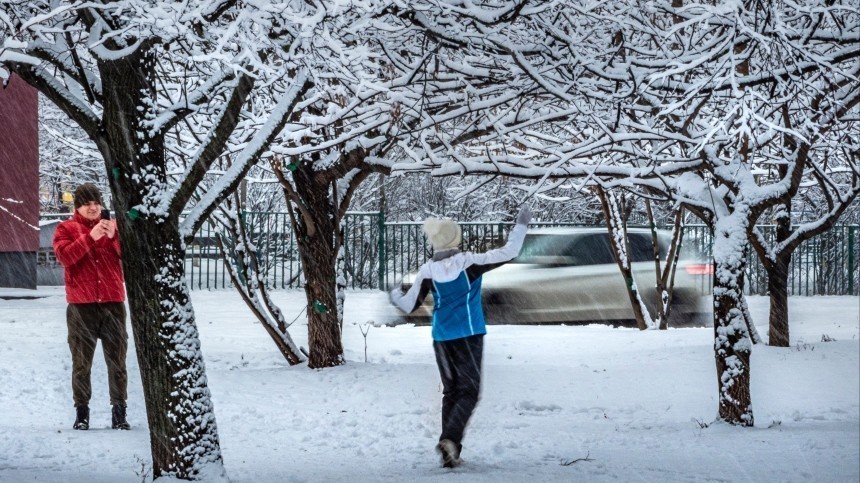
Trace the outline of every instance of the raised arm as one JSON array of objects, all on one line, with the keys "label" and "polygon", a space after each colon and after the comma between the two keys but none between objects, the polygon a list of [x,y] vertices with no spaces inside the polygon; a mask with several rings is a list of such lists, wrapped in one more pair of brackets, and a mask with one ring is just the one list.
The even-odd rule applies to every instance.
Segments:
[{"label": "raised arm", "polygon": [[527,206],[523,206],[518,213],[515,226],[510,233],[506,244],[502,247],[482,253],[471,254],[471,264],[467,270],[472,280],[482,274],[506,263],[515,258],[521,250],[531,216],[531,212]]},{"label": "raised arm", "polygon": [[410,289],[405,294],[402,290],[400,286],[394,288],[390,293],[390,299],[392,303],[404,312],[409,313],[413,312],[422,304],[424,299],[429,292],[432,285],[432,280],[429,275],[429,270],[425,263],[420,269]]}]

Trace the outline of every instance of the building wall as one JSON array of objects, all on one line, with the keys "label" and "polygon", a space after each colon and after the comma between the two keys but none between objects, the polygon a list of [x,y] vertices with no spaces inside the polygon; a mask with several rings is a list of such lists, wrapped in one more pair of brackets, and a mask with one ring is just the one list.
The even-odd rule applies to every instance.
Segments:
[{"label": "building wall", "polygon": [[36,288],[36,256],[39,246],[39,198],[38,96],[36,91],[19,78],[13,75],[5,89],[0,85],[0,125],[4,134],[0,137],[0,287]]},{"label": "building wall", "polygon": [[64,285],[64,268],[56,258],[53,248],[53,240],[57,227],[63,219],[50,219],[40,221],[40,235],[39,250],[37,254],[37,284],[40,286],[53,286]]}]

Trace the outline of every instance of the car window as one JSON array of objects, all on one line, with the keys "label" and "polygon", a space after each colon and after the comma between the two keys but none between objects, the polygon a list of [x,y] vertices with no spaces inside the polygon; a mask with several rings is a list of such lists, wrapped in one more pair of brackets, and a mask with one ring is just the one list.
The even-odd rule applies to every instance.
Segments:
[{"label": "car window", "polygon": [[576,265],[595,265],[600,264],[615,263],[615,259],[613,253],[610,243],[608,233],[601,234],[588,234],[583,236],[578,239],[573,248],[573,256]]},{"label": "car window", "polygon": [[511,263],[549,264],[570,263],[570,259],[572,252],[572,243],[575,239],[571,236],[542,234],[534,235],[530,234],[525,237],[519,256],[514,259]]},{"label": "car window", "polygon": [[[587,233],[572,235],[550,234],[530,234],[526,236],[520,254],[512,263],[546,264],[559,265],[576,265],[581,266],[603,264],[614,264],[615,260],[608,233]],[[633,262],[653,261],[653,253],[651,237],[650,233],[628,233],[630,246],[631,258]],[[666,237],[658,237],[658,243],[660,247],[661,260],[665,260],[669,241]]]},{"label": "car window", "polygon": [[[650,234],[636,233],[632,234],[628,233],[631,257],[633,262],[654,261],[652,238]],[[658,243],[660,250],[660,260],[664,262],[667,255],[669,240],[665,237],[658,236]]]}]

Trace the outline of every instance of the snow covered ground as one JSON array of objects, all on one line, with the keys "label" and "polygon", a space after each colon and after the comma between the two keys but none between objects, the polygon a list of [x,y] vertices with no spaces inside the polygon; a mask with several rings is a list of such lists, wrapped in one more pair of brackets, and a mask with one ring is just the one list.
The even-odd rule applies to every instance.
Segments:
[{"label": "snow covered ground", "polygon": [[[393,312],[380,292],[349,292],[344,338],[348,365],[320,371],[288,366],[233,291],[197,292],[193,294],[227,471],[234,482],[348,482],[775,481],[860,482],[860,302],[857,297],[791,298],[791,348],[754,347],[752,359],[752,394],[757,427],[745,429],[715,423],[717,386],[710,328],[692,328],[647,332],[598,326],[491,326],[485,342],[484,393],[464,442],[464,466],[454,470],[440,469],[434,449],[440,425],[440,390],[428,327],[372,327],[367,335],[367,363],[359,324],[371,319],[383,321]],[[150,452],[136,355],[129,353],[131,431],[111,431],[105,368],[98,349],[93,375],[92,430],[81,432],[70,429],[74,418],[69,385],[70,373],[62,287],[37,290],[38,299],[0,300],[0,481],[79,482],[140,482],[149,469]],[[304,294],[293,291],[276,294],[289,319],[303,311]],[[767,299],[754,297],[750,301],[760,332],[766,335]],[[304,346],[305,325],[295,324],[291,333]]]}]

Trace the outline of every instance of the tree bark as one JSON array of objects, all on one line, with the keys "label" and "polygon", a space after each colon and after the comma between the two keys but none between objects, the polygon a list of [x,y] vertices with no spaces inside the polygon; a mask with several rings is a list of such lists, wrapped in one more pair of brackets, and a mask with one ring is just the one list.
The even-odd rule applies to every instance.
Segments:
[{"label": "tree bark", "polygon": [[345,362],[341,337],[341,329],[338,314],[336,259],[339,248],[338,240],[339,220],[337,208],[333,203],[328,183],[321,175],[317,175],[310,164],[306,164],[293,171],[295,190],[303,205],[294,219],[295,232],[306,281],[306,288],[308,328],[308,368],[321,368],[341,365]]},{"label": "tree bark", "polygon": [[[661,267],[660,248],[657,232],[657,228],[654,217],[650,198],[645,198],[646,213],[650,225],[652,246],[652,253],[655,266],[655,274],[656,282],[655,293],[656,297],[655,304],[658,321],[658,328],[665,331],[668,327],[669,308],[671,297],[671,288],[667,286],[665,273]],[[671,270],[671,265],[676,261],[671,256],[674,251],[677,236],[673,236],[671,250],[667,259],[666,271]],[[679,232],[678,220],[681,215],[683,208],[676,213],[676,219],[675,234]]]},{"label": "tree bark", "polygon": [[[300,255],[306,282],[305,292],[307,300],[308,332],[308,367],[313,368],[333,367],[345,363],[341,338],[346,281],[342,257],[343,233],[341,227],[341,222],[354,193],[372,172],[389,173],[389,168],[364,164],[368,152],[361,147],[341,153],[339,162],[326,170],[317,171],[312,162],[293,161],[287,165],[282,158],[273,158],[271,162],[274,173],[283,189]],[[291,180],[287,178],[284,169],[291,171]],[[385,149],[376,152],[380,156],[384,155]]]},{"label": "tree bark", "polygon": [[[157,226],[154,220],[125,221],[121,229],[122,257],[130,308],[132,326],[146,405],[151,444],[154,476],[173,475],[181,479],[198,479],[207,464],[222,465],[218,434],[194,315],[184,277],[184,245],[179,238],[177,226]],[[123,205],[114,194],[118,206]]]},{"label": "tree bark", "polygon": [[[793,248],[780,251],[774,254],[774,259],[770,260],[765,266],[768,278],[768,288],[770,300],[769,327],[769,345],[780,347],[789,347],[788,280],[789,269]],[[791,205],[790,200],[782,206],[776,221],[776,243],[780,244],[788,239],[792,235],[791,220]],[[781,175],[784,170],[781,166]]]},{"label": "tree bark", "polygon": [[150,50],[143,46],[136,52],[116,61],[100,63],[105,100],[102,141],[99,146],[105,161],[119,227],[124,275],[130,308],[131,322],[143,387],[150,437],[154,477],[171,476],[181,479],[225,479],[218,435],[194,314],[185,282],[184,256],[185,247],[179,233],[178,215],[165,212],[142,213],[152,186],[167,182],[164,139],[148,137],[140,109],[146,110],[154,97],[154,60]]},{"label": "tree bark", "polygon": [[633,275],[630,257],[630,253],[626,231],[626,223],[616,199],[612,193],[607,193],[601,186],[596,186],[595,190],[599,198],[606,219],[610,242],[613,250],[614,257],[621,273],[625,280],[626,290],[633,314],[639,329],[646,330],[653,323],[636,284]]},{"label": "tree bark", "polygon": [[767,270],[768,280],[768,291],[770,300],[768,345],[778,347],[789,347],[790,342],[789,333],[788,290],[788,278],[791,252],[782,252],[770,265]]},{"label": "tree bark", "polygon": [[659,328],[664,331],[668,328],[669,318],[673,316],[671,302],[674,289],[675,277],[680,257],[681,248],[683,244],[685,207],[680,207],[676,213],[673,228],[672,237],[667,257],[667,261],[662,273],[659,274],[662,286],[666,289],[665,301],[664,316]]},{"label": "tree bark", "polygon": [[714,279],[714,316],[715,356],[719,393],[719,418],[731,424],[746,426],[753,426],[754,422],[750,390],[750,360],[752,344],[743,311],[743,298],[742,276],[746,265],[745,257],[737,255],[744,252],[729,248],[745,245],[745,230],[732,229],[731,221],[737,217],[728,217],[728,223],[724,229],[719,226],[723,223],[718,222],[714,238],[715,268]]}]

